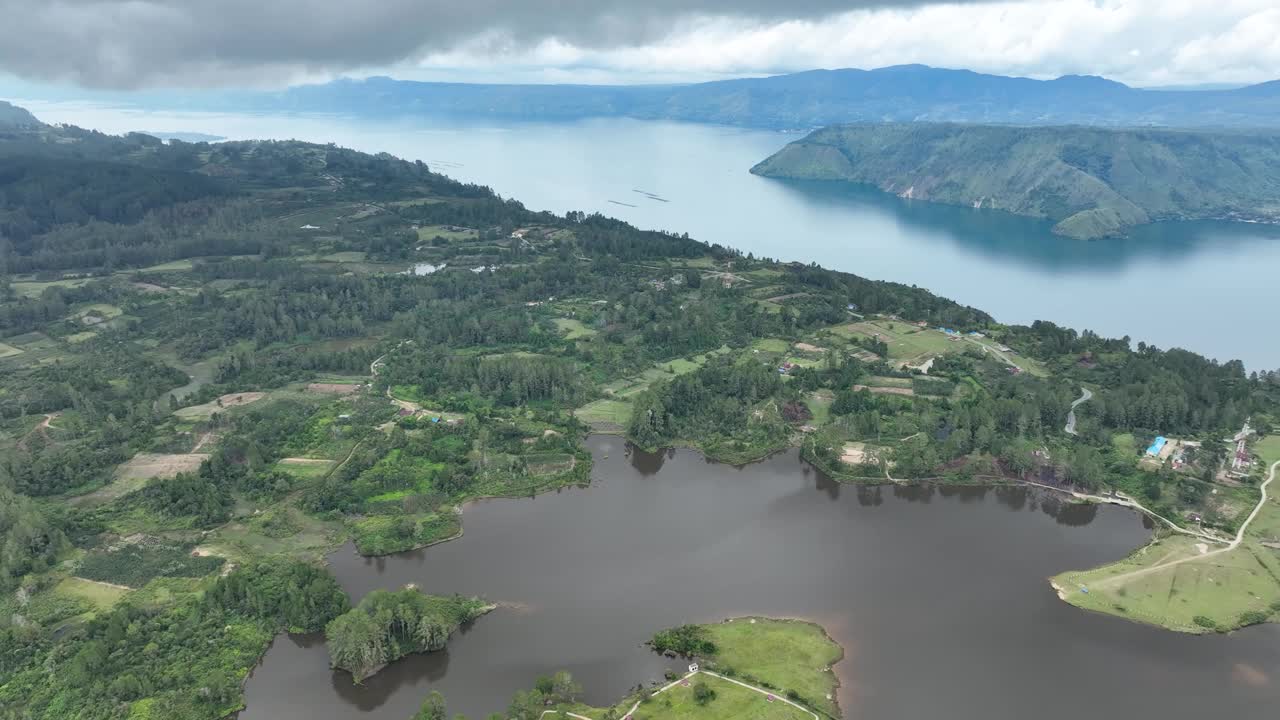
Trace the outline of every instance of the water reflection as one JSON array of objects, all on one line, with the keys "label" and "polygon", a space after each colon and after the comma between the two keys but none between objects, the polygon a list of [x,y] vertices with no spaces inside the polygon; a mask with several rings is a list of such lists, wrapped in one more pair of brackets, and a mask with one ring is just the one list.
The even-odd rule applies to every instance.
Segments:
[{"label": "water reflection", "polygon": [[1063,681],[1085,689],[1104,717],[1160,717],[1164,720],[1262,717],[1280,701],[1272,678],[1280,676],[1280,636],[1272,626],[1218,638],[1189,637],[1079,611],[1060,602],[1044,583],[1049,574],[1121,558],[1150,537],[1132,512],[1114,507],[1072,505],[1052,494],[1013,487],[931,486],[839,486],[788,451],[746,468],[705,463],[695,452],[628,453],[618,438],[591,438],[594,485],[529,499],[488,501],[467,506],[463,538],[425,550],[369,561],[344,550],[329,557],[333,571],[354,601],[374,588],[394,588],[412,581],[430,592],[483,595],[504,605],[451,640],[447,653],[409,656],[357,686],[330,669],[322,643],[278,640],[247,684],[245,720],[405,720],[431,689],[443,692],[453,711],[478,719],[505,707],[511,695],[545,674],[567,668],[586,686],[588,703],[611,703],[637,683],[660,678],[671,663],[642,644],[659,627],[755,614],[818,619],[847,652],[836,668],[844,717],[1079,720],[1078,706],[1043,701],[1062,694]]},{"label": "water reflection", "polygon": [[839,182],[772,179],[795,201],[828,212],[875,214],[890,220],[906,229],[903,234],[933,242],[950,244],[966,252],[1000,264],[1016,265],[1042,272],[1116,275],[1137,264],[1153,262],[1188,264],[1204,253],[1242,252],[1266,248],[1280,238],[1280,226],[1207,221],[1158,223],[1132,228],[1127,237],[1085,242],[1052,234],[1052,223],[994,210],[980,210],[900,198],[873,187]]},{"label": "water reflection", "polygon": [[661,471],[664,464],[669,457],[674,457],[675,449],[662,449],[652,452],[647,451],[629,442],[625,444],[625,453],[629,460],[632,467],[645,477],[654,475]]}]

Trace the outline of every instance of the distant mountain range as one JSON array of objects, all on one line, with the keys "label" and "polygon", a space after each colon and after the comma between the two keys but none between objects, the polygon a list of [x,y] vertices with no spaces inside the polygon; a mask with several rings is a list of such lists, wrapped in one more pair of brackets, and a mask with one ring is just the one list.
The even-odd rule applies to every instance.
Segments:
[{"label": "distant mountain range", "polygon": [[367,115],[421,115],[520,121],[560,121],[596,117],[623,117],[800,130],[837,123],[870,122],[941,121],[984,123],[1202,127],[1280,127],[1280,80],[1229,90],[1142,90],[1095,76],[1067,76],[1045,81],[907,64],[873,70],[818,70],[761,78],[738,79],[695,84],[622,86],[468,84],[406,81],[380,77],[295,87],[280,92],[228,93],[204,99],[224,109],[351,113]]},{"label": "distant mountain range", "polygon": [[1280,134],[1262,132],[981,125],[919,122],[841,125],[824,128],[790,144],[752,169],[755,174],[780,178],[844,181],[872,185],[907,198],[1004,211],[1052,220],[1059,235],[1089,239],[1123,234],[1128,227],[1158,220],[1221,219],[1280,223]]}]

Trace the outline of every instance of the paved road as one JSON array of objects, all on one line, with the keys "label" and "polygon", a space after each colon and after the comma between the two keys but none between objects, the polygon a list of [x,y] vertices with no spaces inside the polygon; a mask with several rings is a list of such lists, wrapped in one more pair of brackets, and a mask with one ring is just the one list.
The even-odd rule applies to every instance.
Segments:
[{"label": "paved road", "polygon": [[1081,397],[1072,402],[1070,411],[1067,417],[1065,432],[1071,435],[1077,435],[1076,428],[1076,419],[1075,410],[1077,406],[1089,400],[1093,397],[1093,393],[1089,389],[1082,387],[1082,393]]}]

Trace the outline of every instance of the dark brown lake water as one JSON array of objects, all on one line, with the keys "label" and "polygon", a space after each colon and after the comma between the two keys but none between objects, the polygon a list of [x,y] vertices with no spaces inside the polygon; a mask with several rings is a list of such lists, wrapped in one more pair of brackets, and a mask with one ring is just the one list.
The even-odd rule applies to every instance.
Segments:
[{"label": "dark brown lake water", "polygon": [[357,687],[346,673],[330,671],[323,641],[315,636],[280,636],[247,683],[245,720],[407,720],[433,688],[445,694],[451,711],[478,719],[504,708],[514,692],[559,669],[569,670],[587,687],[587,700],[602,705],[679,664],[649,652],[642,643],[662,627],[750,614],[807,618],[822,623],[847,653],[836,669],[842,683],[839,699],[845,718],[920,720],[1019,720],[1269,718],[1280,708],[1280,627],[1272,625],[1225,636],[1189,637],[1077,610],[1058,600],[1046,581],[1052,574],[1120,558],[1145,541],[1151,531],[1137,514],[1117,508],[1066,505],[1051,496],[1016,488],[855,487],[835,483],[789,452],[741,469],[709,462],[694,451],[633,452],[618,438],[594,437],[588,441],[596,460],[592,485],[528,499],[483,501],[465,509],[465,537],[436,547],[378,559],[360,558],[348,547],[330,557],[334,572],[355,601],[370,590],[414,583],[427,592],[477,594],[506,605],[453,637],[446,651],[403,659]]}]

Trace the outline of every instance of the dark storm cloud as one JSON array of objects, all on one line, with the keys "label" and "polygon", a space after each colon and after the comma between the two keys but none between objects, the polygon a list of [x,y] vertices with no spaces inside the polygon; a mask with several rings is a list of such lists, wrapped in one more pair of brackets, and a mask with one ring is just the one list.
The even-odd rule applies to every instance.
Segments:
[{"label": "dark storm cloud", "polygon": [[444,51],[480,37],[491,37],[498,45],[527,45],[553,37],[584,48],[622,47],[657,40],[688,19],[720,17],[767,21],[818,18],[859,8],[925,5],[932,0],[435,0],[365,0],[361,2],[322,0],[0,0],[0,69],[34,80],[69,80],[87,86],[124,88],[160,84],[203,85],[251,82],[270,83],[306,73],[322,73],[389,65],[435,50]]}]

